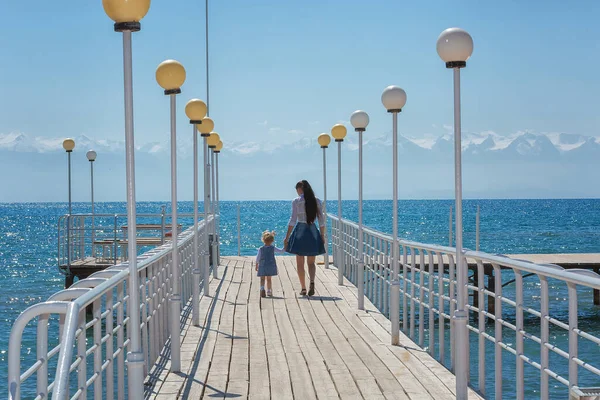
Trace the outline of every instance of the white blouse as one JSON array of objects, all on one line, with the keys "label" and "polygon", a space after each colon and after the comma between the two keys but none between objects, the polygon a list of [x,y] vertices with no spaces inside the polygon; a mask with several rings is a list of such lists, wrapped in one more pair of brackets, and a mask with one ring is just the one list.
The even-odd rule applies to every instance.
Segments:
[{"label": "white blouse", "polygon": [[[294,226],[298,223],[307,223],[305,204],[304,196],[300,196],[293,200],[292,205],[292,213],[287,226]],[[319,224],[321,228],[325,226],[325,219],[322,210],[322,205],[321,201],[317,197],[317,207],[318,205],[317,213],[317,217]]]}]

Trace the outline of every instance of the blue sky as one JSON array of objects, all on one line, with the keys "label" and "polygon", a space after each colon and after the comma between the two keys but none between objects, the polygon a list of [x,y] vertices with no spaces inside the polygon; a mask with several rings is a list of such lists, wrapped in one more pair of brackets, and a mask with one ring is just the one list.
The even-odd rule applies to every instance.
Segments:
[{"label": "blue sky", "polygon": [[[437,37],[446,27],[459,26],[470,32],[476,45],[473,55],[462,75],[463,127],[466,132],[492,131],[502,136],[520,131],[557,132],[597,136],[600,124],[598,67],[600,63],[600,3],[592,1],[567,2],[551,1],[506,1],[502,2],[448,1],[405,2],[393,1],[212,1],[210,5],[211,115],[224,142],[290,143],[326,132],[337,122],[348,121],[352,111],[362,108],[372,116],[367,135],[389,132],[391,122],[380,102],[381,91],[391,83],[405,88],[409,99],[400,119],[399,132],[417,139],[445,134],[452,123],[452,79],[434,50]],[[0,77],[0,133],[21,132],[37,137],[62,137],[84,135],[97,139],[123,140],[122,42],[102,8],[101,1],[63,0],[59,2],[0,2],[0,43],[4,60]],[[204,0],[154,0],[139,33],[134,33],[134,96],[136,144],[168,140],[168,102],[153,78],[156,65],[169,57],[183,62],[189,76],[179,97],[179,137],[188,136],[190,127],[183,112],[183,104],[192,97],[205,98],[204,31]]]}]

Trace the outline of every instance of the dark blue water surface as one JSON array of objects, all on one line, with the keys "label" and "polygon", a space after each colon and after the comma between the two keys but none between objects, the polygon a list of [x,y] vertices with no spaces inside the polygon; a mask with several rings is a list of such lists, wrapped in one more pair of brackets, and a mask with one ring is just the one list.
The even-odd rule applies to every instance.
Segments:
[{"label": "dark blue water surface", "polygon": [[[600,252],[600,200],[469,200],[464,202],[464,247],[475,249],[475,218],[477,206],[481,207],[481,250],[492,253],[575,253]],[[57,218],[67,212],[65,203],[14,203],[0,205],[0,387],[5,387],[7,380],[7,354],[10,329],[15,318],[30,305],[45,300],[53,293],[63,288],[64,278],[57,270]],[[277,244],[282,244],[290,212],[290,201],[266,201],[262,202],[221,202],[221,221],[222,255],[237,255],[237,205],[241,211],[241,254],[253,256],[260,245],[260,233],[266,229],[278,231]],[[447,245],[449,241],[449,211],[454,201],[433,200],[429,201],[399,201],[399,233],[402,238],[423,242]],[[382,200],[364,202],[364,221],[367,226],[388,233],[392,232],[391,201]],[[580,328],[600,336],[600,307],[592,306],[590,290],[582,291],[580,298]],[[566,304],[566,285],[551,283],[551,314],[567,323]],[[531,367],[526,366],[526,398],[539,397],[539,373]],[[525,290],[526,303],[539,310],[539,282],[535,279]],[[510,382],[514,374],[514,356],[506,353],[504,366],[507,394],[515,388]],[[580,357],[592,362],[600,358],[599,346],[580,343]],[[125,203],[97,203],[96,213],[125,213]],[[139,202],[138,213],[158,213],[167,202]],[[357,221],[357,201],[343,202],[343,217]],[[30,335],[25,337],[22,354],[30,359],[35,351],[35,338]],[[568,350],[567,335],[560,331],[553,330],[550,339],[562,344],[561,349]],[[559,383],[550,378],[553,398],[565,398],[566,392]],[[539,336],[539,319],[533,318],[526,322],[526,330]],[[493,359],[488,357],[488,394],[493,392]],[[73,213],[90,213],[89,204],[77,203],[73,205]],[[596,378],[584,372],[579,372],[589,386],[600,386]],[[551,360],[559,371],[566,377],[564,361],[553,356]],[[192,202],[180,202],[179,212],[192,212]],[[337,214],[337,206],[334,201],[328,203],[329,209]],[[493,357],[493,346],[488,344],[485,350]],[[476,359],[476,347],[472,347],[471,358]],[[526,347],[540,346],[526,340]],[[35,377],[27,381],[34,388]],[[473,362],[472,373],[478,370]],[[493,324],[488,331],[493,335]],[[510,285],[505,294],[510,295]],[[191,223],[189,218],[181,222]]]}]

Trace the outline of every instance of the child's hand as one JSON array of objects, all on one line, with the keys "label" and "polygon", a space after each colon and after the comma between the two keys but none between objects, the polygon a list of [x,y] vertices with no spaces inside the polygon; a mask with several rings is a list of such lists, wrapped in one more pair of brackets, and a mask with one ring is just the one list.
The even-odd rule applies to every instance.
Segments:
[{"label": "child's hand", "polygon": [[256,263],[255,270],[256,271],[258,271],[258,263]]}]

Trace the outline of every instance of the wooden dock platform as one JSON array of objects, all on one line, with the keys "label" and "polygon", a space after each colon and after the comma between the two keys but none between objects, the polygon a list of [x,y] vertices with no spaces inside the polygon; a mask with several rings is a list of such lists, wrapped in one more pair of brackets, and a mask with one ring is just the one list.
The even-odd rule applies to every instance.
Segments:
[{"label": "wooden dock platform", "polygon": [[[337,269],[324,270],[322,265],[317,265],[316,295],[310,298],[300,296],[294,257],[278,257],[279,275],[273,280],[274,297],[260,299],[258,281],[251,257],[222,257],[219,272],[220,279],[210,279],[211,297],[200,297],[200,327],[192,326],[189,314],[183,321],[181,373],[170,373],[168,346],[150,373],[145,386],[147,399],[251,398],[260,399],[454,399],[455,378],[448,370],[401,333],[401,346],[390,346],[390,322],[365,298],[365,311],[357,310],[356,288],[346,280],[344,286],[337,286]],[[468,398],[481,398],[473,390]]]}]

